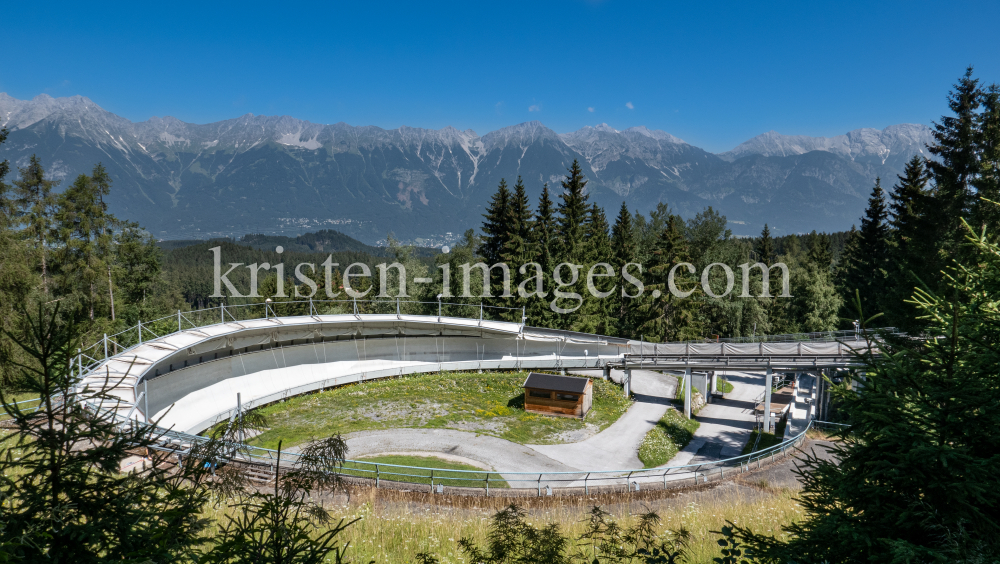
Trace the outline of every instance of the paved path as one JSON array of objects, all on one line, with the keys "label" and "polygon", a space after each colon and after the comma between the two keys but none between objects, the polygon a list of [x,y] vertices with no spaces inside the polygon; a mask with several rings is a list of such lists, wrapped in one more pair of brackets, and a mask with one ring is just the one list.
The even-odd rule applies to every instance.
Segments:
[{"label": "paved path", "polygon": [[[644,467],[637,455],[639,447],[647,432],[653,428],[669,407],[670,400],[674,395],[677,383],[676,378],[656,372],[640,370],[632,370],[632,386],[635,402],[617,421],[600,433],[581,442],[553,445],[527,445],[532,449],[572,467],[590,470],[605,470],[636,469]],[[598,378],[601,371],[572,371]],[[622,373],[613,370],[612,379],[621,382]]]},{"label": "paved path", "polygon": [[[676,378],[655,372],[633,370],[633,390],[636,401],[621,418],[602,432],[581,442],[557,445],[521,445],[500,438],[468,432],[446,429],[398,429],[356,432],[346,436],[350,457],[355,458],[387,452],[414,452],[439,453],[462,457],[479,462],[499,472],[563,472],[579,470],[609,470],[641,468],[642,464],[637,457],[638,448],[645,435],[658,421],[669,406],[676,387]],[[619,382],[623,374],[616,370],[611,377]],[[598,378],[601,372],[580,372]]]},{"label": "paved path", "polygon": [[[499,472],[511,487],[520,488],[553,486],[558,487],[566,484],[563,480],[573,481],[583,477],[583,473],[576,473],[577,469],[550,458],[526,446],[495,437],[448,429],[404,429],[356,432],[345,436],[349,450],[348,456],[355,459],[370,455],[395,452],[405,452],[411,454],[443,454],[479,462],[484,466]],[[550,475],[548,479],[535,478],[535,473],[573,472],[569,474]],[[533,475],[517,475],[512,472],[525,472]]]},{"label": "paved path", "polygon": [[702,408],[697,416],[700,426],[691,442],[664,466],[672,466],[694,464],[739,456],[755,423],[754,411],[755,401],[764,391],[763,385],[764,375],[730,371],[720,371],[718,375],[733,384],[734,388],[724,399],[716,399]]},{"label": "paved path", "polygon": [[355,432],[345,436],[349,450],[349,458],[355,458],[388,452],[413,452],[440,453],[458,456],[478,461],[497,471],[523,472],[544,471],[572,471],[576,469],[548,457],[526,446],[495,437],[470,432],[446,429],[418,429],[405,428],[384,430]]}]

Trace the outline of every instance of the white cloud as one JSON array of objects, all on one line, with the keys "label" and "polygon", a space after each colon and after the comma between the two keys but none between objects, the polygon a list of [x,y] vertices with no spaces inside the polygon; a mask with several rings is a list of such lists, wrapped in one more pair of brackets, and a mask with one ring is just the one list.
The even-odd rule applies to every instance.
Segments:
[{"label": "white cloud", "polygon": [[531,112],[537,112],[541,111],[541,109],[540,105],[536,104],[529,106],[528,111]]},{"label": "white cloud", "polygon": [[593,107],[589,107],[587,108],[588,112],[593,113],[595,112],[595,108]]},{"label": "white cloud", "polygon": [[626,108],[630,109],[630,110],[634,109],[634,106],[632,102],[630,101],[625,104]]}]

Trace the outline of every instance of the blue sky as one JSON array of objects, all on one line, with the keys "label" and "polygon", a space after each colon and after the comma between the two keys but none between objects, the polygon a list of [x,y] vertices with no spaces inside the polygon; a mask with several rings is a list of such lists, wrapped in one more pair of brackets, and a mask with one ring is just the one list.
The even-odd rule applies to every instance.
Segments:
[{"label": "blue sky", "polygon": [[52,96],[85,95],[108,110],[135,121],[169,115],[188,122],[205,123],[246,114],[287,115],[320,123],[472,129],[481,133],[536,118],[560,133],[604,122],[618,129],[639,125],[664,130],[710,151],[724,151],[761,132],[831,136],[860,127],[878,127],[907,122],[928,124],[944,113],[946,92],[969,63],[986,82],[1000,82],[1000,44],[997,40],[998,2],[644,2],[567,0],[522,2],[411,2],[155,3],[7,2],[0,11],[0,90],[23,100],[44,92]]}]

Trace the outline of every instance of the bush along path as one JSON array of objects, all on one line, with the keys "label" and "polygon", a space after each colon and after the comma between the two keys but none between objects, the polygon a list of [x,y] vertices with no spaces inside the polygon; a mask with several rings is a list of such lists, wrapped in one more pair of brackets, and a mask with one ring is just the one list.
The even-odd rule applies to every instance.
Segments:
[{"label": "bush along path", "polygon": [[639,448],[638,456],[646,468],[661,466],[668,462],[691,441],[700,424],[696,419],[685,419],[682,413],[671,407],[664,414],[653,428],[646,435]]}]

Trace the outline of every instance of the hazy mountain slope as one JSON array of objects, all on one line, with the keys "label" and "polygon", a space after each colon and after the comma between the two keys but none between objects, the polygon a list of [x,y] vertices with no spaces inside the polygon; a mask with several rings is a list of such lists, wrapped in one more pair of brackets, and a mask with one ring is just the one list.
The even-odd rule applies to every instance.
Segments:
[{"label": "hazy mountain slope", "polygon": [[54,99],[44,95],[25,102],[0,93],[0,123],[12,132],[0,155],[23,167],[31,154],[38,154],[52,176],[67,182],[102,161],[115,181],[110,205],[117,215],[142,222],[157,237],[176,238],[241,235],[248,232],[292,235],[330,227],[370,243],[391,232],[404,239],[460,232],[481,223],[481,213],[502,177],[511,185],[521,175],[535,204],[544,182],[558,195],[559,182],[574,159],[581,161],[592,197],[613,216],[623,200],[643,213],[665,201],[683,215],[693,215],[709,204],[728,216],[736,234],[756,234],[766,221],[778,232],[846,229],[858,220],[876,175],[890,186],[906,161],[930,139],[928,127],[902,124],[881,130],[863,129],[832,138],[793,137],[767,132],[719,156],[697,148],[665,132],[638,127],[617,131],[603,124],[560,135],[535,120],[478,136],[472,130],[358,127],[345,124],[319,125],[285,116],[246,116],[209,124],[191,124],[167,117],[134,123],[106,111],[82,96]]}]

